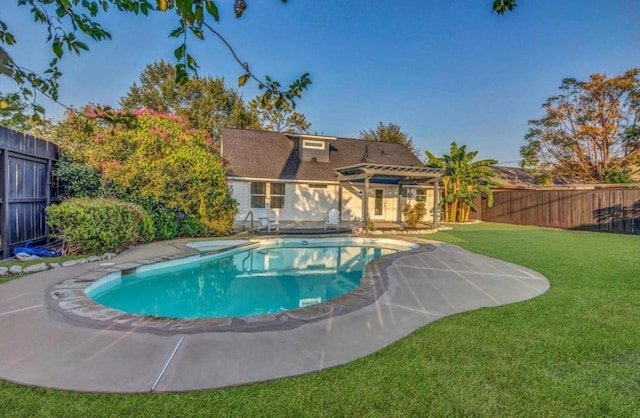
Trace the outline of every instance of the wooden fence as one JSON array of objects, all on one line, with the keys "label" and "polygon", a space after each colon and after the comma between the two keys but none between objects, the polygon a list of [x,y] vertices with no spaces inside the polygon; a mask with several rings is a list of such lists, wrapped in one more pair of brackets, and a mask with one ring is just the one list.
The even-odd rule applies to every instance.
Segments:
[{"label": "wooden fence", "polygon": [[640,188],[605,188],[586,190],[569,190],[565,189],[555,190],[494,190],[494,207],[488,208],[487,199],[483,199],[476,217],[485,221],[529,225],[567,229],[578,229],[640,234]]},{"label": "wooden fence", "polygon": [[42,241],[48,238],[48,230],[45,219],[45,209],[56,197],[56,193],[53,188],[52,175],[52,167],[58,156],[58,148],[52,143],[13,131],[0,126],[0,248],[4,258],[9,257],[12,248],[28,241]]}]

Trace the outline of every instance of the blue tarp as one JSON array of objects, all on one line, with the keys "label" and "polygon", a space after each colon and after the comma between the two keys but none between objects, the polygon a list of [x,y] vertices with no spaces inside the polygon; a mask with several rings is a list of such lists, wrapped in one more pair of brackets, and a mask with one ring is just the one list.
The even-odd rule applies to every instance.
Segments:
[{"label": "blue tarp", "polygon": [[22,254],[26,254],[30,256],[47,257],[57,257],[63,255],[59,252],[46,249],[44,246],[32,246],[32,241],[27,241],[23,247],[17,247],[13,249],[13,255]]}]

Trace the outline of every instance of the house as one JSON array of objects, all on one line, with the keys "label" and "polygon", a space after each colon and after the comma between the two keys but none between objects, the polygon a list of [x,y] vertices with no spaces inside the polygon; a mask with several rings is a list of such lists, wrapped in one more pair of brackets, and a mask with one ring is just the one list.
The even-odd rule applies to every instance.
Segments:
[{"label": "house", "polygon": [[375,221],[402,221],[401,209],[407,202],[424,201],[428,209],[424,221],[432,221],[437,202],[433,197],[441,176],[441,170],[423,167],[421,161],[402,144],[380,142],[302,134],[288,134],[273,132],[225,128],[221,134],[220,151],[227,164],[228,180],[234,197],[239,203],[238,221],[243,221],[250,211],[256,213],[268,208],[275,211],[281,221],[322,221],[331,208],[340,209],[342,221],[361,222],[369,217]]},{"label": "house", "polygon": [[495,171],[496,175],[492,180],[499,184],[498,188],[511,189],[530,189],[539,187],[534,177],[529,173],[521,168],[501,166],[490,166],[491,170]]}]

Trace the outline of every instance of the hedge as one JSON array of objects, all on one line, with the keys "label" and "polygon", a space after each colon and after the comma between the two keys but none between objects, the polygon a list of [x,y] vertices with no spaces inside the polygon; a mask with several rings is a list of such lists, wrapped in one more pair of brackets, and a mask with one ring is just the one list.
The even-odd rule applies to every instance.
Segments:
[{"label": "hedge", "polygon": [[63,238],[63,254],[113,252],[117,252],[132,245],[148,242],[154,240],[154,228],[152,219],[144,209],[138,205],[115,199],[103,199],[75,198],[47,208],[47,222],[53,233]]}]

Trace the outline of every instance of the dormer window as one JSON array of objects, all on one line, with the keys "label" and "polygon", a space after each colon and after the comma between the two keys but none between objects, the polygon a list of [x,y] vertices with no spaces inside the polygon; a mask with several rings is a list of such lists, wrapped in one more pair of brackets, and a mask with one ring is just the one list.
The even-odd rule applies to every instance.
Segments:
[{"label": "dormer window", "polygon": [[305,139],[304,141],[303,139],[303,148],[313,149],[320,150],[324,150],[326,145],[325,141],[321,141],[309,140]]},{"label": "dormer window", "polygon": [[336,151],[335,147],[331,147],[331,142],[336,140],[336,138],[316,135],[300,134],[285,134],[295,141],[300,161],[315,163],[326,163],[330,161],[330,151]]}]

